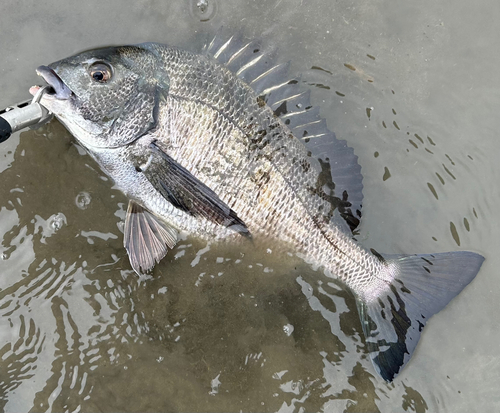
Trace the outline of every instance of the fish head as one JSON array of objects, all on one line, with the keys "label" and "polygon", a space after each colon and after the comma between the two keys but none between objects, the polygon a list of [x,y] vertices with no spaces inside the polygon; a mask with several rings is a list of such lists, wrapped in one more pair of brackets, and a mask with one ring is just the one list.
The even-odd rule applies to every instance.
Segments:
[{"label": "fish head", "polygon": [[[123,46],[102,48],[84,52],[53,63],[47,66],[40,66],[36,71],[50,86],[39,102],[53,113],[75,137],[78,141],[90,151],[94,148],[115,148],[129,144],[155,126],[159,100],[168,93],[169,79],[153,53],[140,46]],[[32,87],[31,93],[37,92]]]}]

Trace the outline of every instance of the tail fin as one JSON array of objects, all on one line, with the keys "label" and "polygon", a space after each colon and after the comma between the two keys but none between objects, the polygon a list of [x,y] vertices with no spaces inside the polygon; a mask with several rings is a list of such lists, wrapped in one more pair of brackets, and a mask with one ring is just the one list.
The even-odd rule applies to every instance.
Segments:
[{"label": "tail fin", "polygon": [[393,255],[381,256],[388,264],[388,269],[392,268],[394,279],[384,294],[369,302],[358,301],[358,308],[368,350],[376,371],[387,381],[392,381],[410,359],[417,344],[424,326],[430,317],[441,310],[473,280],[485,258],[475,253],[462,251],[433,254],[415,255]]}]

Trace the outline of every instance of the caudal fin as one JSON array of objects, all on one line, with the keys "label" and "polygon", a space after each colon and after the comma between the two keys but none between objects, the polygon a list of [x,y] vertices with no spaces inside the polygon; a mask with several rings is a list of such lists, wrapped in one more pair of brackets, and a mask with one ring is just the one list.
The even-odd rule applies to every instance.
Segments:
[{"label": "caudal fin", "polygon": [[358,308],[368,350],[376,371],[387,381],[392,381],[400,372],[411,357],[420,337],[423,328],[431,316],[441,310],[473,280],[485,259],[477,253],[460,251],[434,254],[412,255],[384,255],[388,270],[393,271],[394,279],[384,294],[368,303],[358,300]]}]

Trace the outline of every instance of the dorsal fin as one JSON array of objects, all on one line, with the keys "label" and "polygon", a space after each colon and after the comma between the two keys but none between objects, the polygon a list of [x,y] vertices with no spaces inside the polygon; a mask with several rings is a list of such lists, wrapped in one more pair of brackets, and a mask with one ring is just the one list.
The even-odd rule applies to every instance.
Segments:
[{"label": "dorsal fin", "polygon": [[300,80],[288,76],[289,63],[275,63],[276,50],[267,51],[258,40],[245,41],[241,33],[227,38],[222,33],[218,33],[204,51],[247,83],[269,106],[303,143],[313,156],[319,159],[322,169],[321,179],[329,190],[332,201],[337,204],[340,214],[353,232],[360,223],[362,200],[362,176],[358,158],[344,140],[339,140],[328,128],[326,122],[319,114],[319,109],[310,105],[310,90],[300,87]]}]

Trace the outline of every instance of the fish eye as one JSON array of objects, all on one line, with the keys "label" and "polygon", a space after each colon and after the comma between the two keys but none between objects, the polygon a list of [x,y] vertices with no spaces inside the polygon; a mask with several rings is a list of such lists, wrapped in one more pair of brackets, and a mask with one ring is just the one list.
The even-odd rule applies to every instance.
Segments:
[{"label": "fish eye", "polygon": [[112,76],[112,71],[111,67],[107,64],[102,62],[96,62],[91,65],[89,69],[89,73],[93,80],[100,83],[104,83],[110,80]]}]

